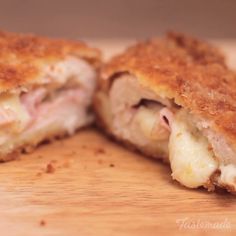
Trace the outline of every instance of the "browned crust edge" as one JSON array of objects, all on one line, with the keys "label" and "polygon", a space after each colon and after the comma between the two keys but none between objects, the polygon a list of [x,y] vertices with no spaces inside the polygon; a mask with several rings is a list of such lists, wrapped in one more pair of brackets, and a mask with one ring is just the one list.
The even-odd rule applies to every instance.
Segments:
[{"label": "browned crust edge", "polygon": [[213,130],[223,136],[236,151],[236,74],[227,67],[224,60],[224,56],[214,47],[206,43],[190,37],[181,34],[173,35],[163,39],[155,39],[140,43],[129,48],[123,53],[110,60],[103,68],[101,74],[101,89],[105,92],[109,91],[110,84],[116,74],[123,73],[129,73],[135,76],[139,83],[146,87],[151,89],[156,93],[161,94],[167,98],[174,99],[176,103],[188,110],[194,115],[200,119],[205,120],[210,122]]},{"label": "browned crust edge", "polygon": [[[23,153],[31,153],[35,151],[35,149],[36,149],[42,145],[46,145],[52,143],[57,140],[62,140],[72,136],[75,134],[70,134],[66,131],[64,130],[60,132],[62,133],[51,134],[50,136],[44,138],[35,144],[26,143],[21,146],[17,147],[15,150],[8,154],[3,156],[0,156],[0,163],[2,163],[18,159]],[[82,127],[78,127],[75,132],[76,133],[93,125],[94,124],[88,124]]]},{"label": "browned crust edge", "polygon": [[81,58],[87,61],[98,69],[101,64],[101,54],[100,50],[88,46],[83,42],[73,40],[55,39],[29,34],[20,34],[1,31],[0,32],[0,92],[6,91],[20,87],[27,87],[34,83],[40,83],[40,78],[38,78],[45,65],[55,63],[58,61],[62,60],[67,56],[72,56]]}]

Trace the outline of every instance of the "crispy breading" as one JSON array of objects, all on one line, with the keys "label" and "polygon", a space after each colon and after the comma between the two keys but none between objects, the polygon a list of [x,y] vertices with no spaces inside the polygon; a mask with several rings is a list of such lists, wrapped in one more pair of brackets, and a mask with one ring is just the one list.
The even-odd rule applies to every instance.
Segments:
[{"label": "crispy breading", "polygon": [[45,65],[59,61],[70,55],[73,56],[83,58],[95,66],[97,66],[100,62],[100,51],[89,47],[84,43],[77,41],[58,39],[49,39],[45,37],[41,37],[30,34],[20,34],[4,32],[0,32],[0,92],[27,86],[34,83],[39,78],[42,67]]},{"label": "crispy breading", "polygon": [[194,115],[211,122],[214,130],[224,136],[230,144],[236,148],[236,75],[225,64],[224,56],[216,48],[198,40],[180,34],[170,33],[165,39],[155,39],[140,43],[128,49],[122,54],[115,57],[105,65],[102,71],[102,78],[101,85],[103,90],[108,92],[110,84],[115,77],[121,73],[129,73],[135,76],[138,81],[145,87],[149,88],[159,95],[174,100],[178,105],[182,106],[188,110]]}]

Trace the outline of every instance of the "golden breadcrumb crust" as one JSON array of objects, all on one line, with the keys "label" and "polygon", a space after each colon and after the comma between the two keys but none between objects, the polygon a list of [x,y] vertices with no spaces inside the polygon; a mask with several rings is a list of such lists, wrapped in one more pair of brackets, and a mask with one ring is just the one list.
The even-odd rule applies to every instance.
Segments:
[{"label": "golden breadcrumb crust", "polygon": [[83,58],[96,67],[100,64],[100,51],[89,47],[82,42],[59,39],[49,39],[45,37],[41,37],[30,34],[20,34],[4,32],[0,32],[0,92],[27,86],[34,83],[34,82],[38,77],[43,67],[49,63],[54,63],[70,55],[76,57]]},{"label": "golden breadcrumb crust", "polygon": [[115,57],[102,68],[102,77],[100,89],[108,93],[111,82],[121,73],[129,73],[135,76],[138,81],[144,86],[152,90],[159,95],[172,99],[178,104],[189,110],[193,114],[210,122],[215,131],[223,135],[230,144],[236,147],[236,77],[234,73],[227,68],[224,58],[218,50],[204,42],[199,41],[193,38],[187,37],[181,34],[169,33],[165,39],[155,39],[140,43],[128,49],[122,54]]}]

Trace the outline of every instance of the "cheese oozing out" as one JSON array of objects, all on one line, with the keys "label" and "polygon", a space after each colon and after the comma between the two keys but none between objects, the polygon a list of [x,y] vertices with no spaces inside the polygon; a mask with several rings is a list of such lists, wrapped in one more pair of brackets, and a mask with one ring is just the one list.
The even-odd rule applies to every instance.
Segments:
[{"label": "cheese oozing out", "polygon": [[143,106],[138,109],[138,110],[134,117],[133,121],[137,123],[144,136],[149,139],[158,141],[159,140],[167,140],[169,136],[169,132],[166,128],[161,125],[160,124],[160,118],[159,114],[162,107],[156,106],[156,110],[154,105],[152,109]]},{"label": "cheese oozing out", "polygon": [[[133,144],[144,153],[153,157],[161,158],[170,162],[172,170],[172,177],[184,185],[191,188],[196,188],[200,186],[209,186],[210,182],[219,183],[223,185],[236,185],[236,169],[235,165],[223,165],[220,156],[224,156],[224,153],[217,151],[217,146],[221,147],[221,139],[217,139],[214,144],[209,136],[204,133],[204,127],[198,125],[197,117],[192,118],[192,116],[172,99],[165,98],[165,96],[158,96],[147,88],[137,82],[137,80],[131,75],[124,74],[120,78],[113,81],[109,94],[100,92],[98,101],[100,106],[96,106],[103,112],[99,112],[103,120],[109,127],[114,135]],[[216,182],[217,175],[212,175],[219,169],[221,174]]]},{"label": "cheese oozing out", "polygon": [[236,189],[236,168],[233,164],[228,165],[220,164],[213,152],[213,148],[210,148],[209,142],[206,137],[202,135],[202,134],[192,122],[191,117],[185,110],[181,109],[173,113],[173,119],[169,120],[169,124],[171,131],[170,133],[160,122],[160,113],[165,109],[157,106],[144,106],[139,107],[133,120],[133,123],[137,123],[140,130],[147,139],[155,141],[157,146],[161,140],[169,140],[168,148],[169,150],[169,159],[172,171],[172,177],[185,186],[192,188],[196,188],[202,186],[207,186],[211,177],[218,168],[221,173],[218,178],[218,183],[223,186],[225,185]]},{"label": "cheese oozing out", "polygon": [[169,156],[172,172],[172,177],[184,185],[190,188],[194,188],[205,185],[208,181],[211,176],[218,168],[218,164],[214,157],[213,151],[209,149],[209,145],[207,139],[189,122],[185,111],[180,111],[176,114],[171,127],[171,132],[169,142]]},{"label": "cheese oozing out", "polygon": [[236,188],[236,168],[233,164],[230,164],[226,165],[220,165],[219,170],[220,168],[221,174],[218,180],[221,185],[227,185],[233,188]]}]

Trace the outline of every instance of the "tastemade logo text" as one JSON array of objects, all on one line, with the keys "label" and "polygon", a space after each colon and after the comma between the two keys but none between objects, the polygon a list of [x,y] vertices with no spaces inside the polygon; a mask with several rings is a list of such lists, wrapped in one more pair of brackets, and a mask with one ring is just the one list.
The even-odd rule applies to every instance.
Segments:
[{"label": "tastemade logo text", "polygon": [[181,218],[176,220],[176,222],[180,230],[189,229],[210,229],[223,230],[227,230],[231,229],[231,225],[230,221],[226,218],[222,219],[224,220],[214,221],[198,219],[194,219],[187,217],[183,218]]}]

